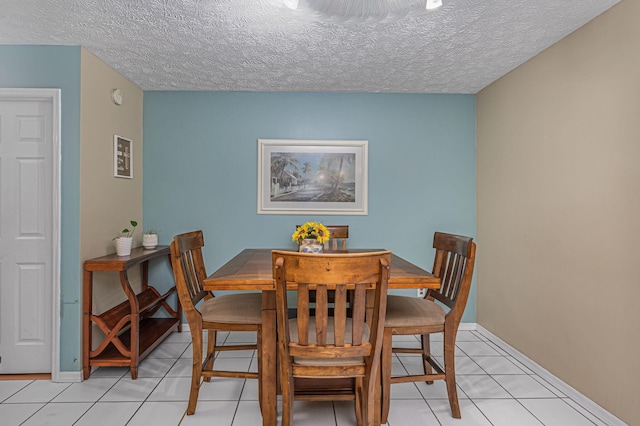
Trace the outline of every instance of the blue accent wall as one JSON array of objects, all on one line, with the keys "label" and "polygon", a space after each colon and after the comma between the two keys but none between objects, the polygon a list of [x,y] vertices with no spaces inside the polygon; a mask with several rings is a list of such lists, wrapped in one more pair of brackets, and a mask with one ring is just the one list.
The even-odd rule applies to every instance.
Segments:
[{"label": "blue accent wall", "polygon": [[[145,228],[154,227],[160,231],[160,243],[168,244],[173,234],[203,228],[206,241],[205,255],[209,270],[213,271],[244,247],[294,247],[290,239],[294,225],[312,219],[329,224],[348,224],[350,228],[350,246],[387,248],[429,270],[433,259],[432,234],[437,230],[475,236],[475,95],[414,95],[392,94],[178,92],[177,92],[145,92],[144,110],[143,207]],[[80,46],[32,46],[0,45],[0,86],[15,88],[60,88],[62,109],[61,178],[61,281],[62,301],[60,371],[78,371],[81,357],[81,269],[79,248],[80,150]],[[365,139],[369,141],[369,216],[257,215],[257,141],[262,139]],[[473,289],[463,321],[475,322],[475,289]],[[157,273],[168,274],[168,268]]]},{"label": "blue accent wall", "polygon": [[[161,244],[168,244],[174,234],[202,228],[205,236],[205,260],[210,273],[245,247],[293,247],[290,237],[295,225],[308,220],[317,220],[327,224],[346,224],[350,226],[350,247],[387,248],[430,271],[433,260],[432,238],[435,230],[475,236],[475,95],[312,93],[163,92],[145,92],[144,106],[143,205],[144,226],[158,228]],[[257,139],[356,139],[369,141],[369,214],[365,216],[257,215]],[[475,322],[475,287],[462,321]],[[416,295],[407,289],[404,294]]]},{"label": "blue accent wall", "polygon": [[81,50],[79,46],[36,46],[0,45],[0,87],[11,88],[61,88],[61,115],[62,119],[61,132],[61,253],[61,305],[60,366],[61,371],[76,371],[80,369],[81,357],[81,271],[79,247],[80,145],[80,64]]}]

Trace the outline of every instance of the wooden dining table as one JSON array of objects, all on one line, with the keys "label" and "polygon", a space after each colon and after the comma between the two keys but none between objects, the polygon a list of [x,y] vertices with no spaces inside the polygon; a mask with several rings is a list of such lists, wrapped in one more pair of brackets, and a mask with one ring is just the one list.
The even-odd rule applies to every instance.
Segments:
[{"label": "wooden dining table", "polygon": [[[261,399],[260,403],[263,421],[263,425],[272,426],[276,424],[277,416],[277,360],[276,305],[275,288],[272,271],[272,249],[244,249],[224,265],[207,277],[204,282],[205,289],[210,291],[227,290],[245,290],[262,292],[262,338],[261,342],[262,380]],[[388,289],[440,288],[440,279],[429,272],[402,258],[393,253],[391,264],[390,276]],[[383,249],[349,249],[332,252],[336,253],[358,253],[379,251]]]}]

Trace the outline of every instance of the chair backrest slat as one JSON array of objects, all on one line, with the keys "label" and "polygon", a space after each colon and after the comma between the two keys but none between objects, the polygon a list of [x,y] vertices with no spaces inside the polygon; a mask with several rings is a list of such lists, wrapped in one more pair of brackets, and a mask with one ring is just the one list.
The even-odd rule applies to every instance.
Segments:
[{"label": "chair backrest slat", "polygon": [[455,283],[455,285],[452,290],[450,297],[454,298],[453,296],[457,294],[460,290],[460,286],[461,286],[464,274],[465,266],[465,261],[466,259],[462,256],[456,255],[456,259],[455,268],[453,275],[453,279]]},{"label": "chair backrest slat", "polygon": [[200,293],[203,289],[197,275],[197,261],[194,257],[193,251],[189,250],[182,253],[181,260],[184,268],[185,278],[191,299],[195,299]]},{"label": "chair backrest slat", "polygon": [[365,286],[357,286],[353,294],[353,301],[352,316],[354,320],[354,324],[360,323],[365,320],[370,323],[370,318],[366,318],[366,290]]},{"label": "chair backrest slat", "polygon": [[370,318],[366,318],[366,286],[362,284],[357,284],[354,293],[354,307],[352,311],[353,321],[352,325],[353,327],[354,344],[360,344],[362,343],[361,339],[364,331],[361,327],[363,327],[365,323],[370,323]]},{"label": "chair backrest slat", "polygon": [[344,346],[345,342],[347,305],[347,293],[345,285],[340,285],[335,288],[334,311],[334,342],[336,346]]},{"label": "chair backrest slat", "polygon": [[[316,285],[316,301],[315,305],[316,321],[315,334],[316,332],[316,343],[323,346],[327,344],[328,311],[328,302],[327,289],[326,285]],[[308,310],[308,306],[303,309]]]},{"label": "chair backrest slat", "polygon": [[446,292],[442,292],[445,296],[451,299],[455,299],[459,285],[461,277],[460,271],[461,273],[464,266],[460,264],[461,259],[458,255],[454,253],[450,253],[449,256],[449,262],[448,262],[446,275],[447,285]]},{"label": "chair backrest slat", "polygon": [[309,319],[309,313],[306,308],[309,304],[309,290],[308,285],[304,284],[299,284],[298,287],[297,310],[298,314],[298,339],[300,343],[306,345],[309,343],[308,329]]}]

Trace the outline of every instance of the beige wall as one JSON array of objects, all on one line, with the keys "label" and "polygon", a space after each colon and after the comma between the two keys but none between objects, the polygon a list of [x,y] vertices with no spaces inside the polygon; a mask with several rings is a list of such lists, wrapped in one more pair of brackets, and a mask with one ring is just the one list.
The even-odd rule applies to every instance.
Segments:
[{"label": "beige wall", "polygon": [[[135,231],[133,246],[140,246],[142,237],[142,137],[143,91],[107,65],[83,47],[81,54],[81,121],[80,218],[80,247],[82,260],[113,253],[116,249],[112,240],[125,226],[130,228],[129,221],[136,220],[139,224]],[[94,273],[94,309],[99,313],[125,298],[117,279],[117,274]],[[115,178],[113,171],[113,139],[115,134],[133,140],[133,179]],[[113,88],[121,88],[125,97],[122,105],[117,105],[110,99]],[[139,281],[139,274],[132,274]]]},{"label": "beige wall", "polygon": [[640,377],[640,281],[636,248],[640,235],[640,24],[640,1],[624,0],[609,11],[477,94],[477,229],[478,251],[477,274],[477,322],[628,424],[640,424],[638,381]]}]

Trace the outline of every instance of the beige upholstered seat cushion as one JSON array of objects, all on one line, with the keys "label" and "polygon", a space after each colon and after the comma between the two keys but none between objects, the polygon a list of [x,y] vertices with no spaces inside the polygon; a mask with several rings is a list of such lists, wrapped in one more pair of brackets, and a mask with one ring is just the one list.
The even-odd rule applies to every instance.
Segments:
[{"label": "beige upholstered seat cushion", "polygon": [[446,313],[444,309],[439,305],[432,301],[413,297],[389,295],[387,301],[387,307],[385,323],[385,327],[398,327],[429,326],[444,325]]},{"label": "beige upholstered seat cushion", "polygon": [[[314,365],[329,366],[352,365],[359,365],[364,363],[363,357],[347,358],[316,358],[294,357],[294,363],[300,365]],[[293,343],[298,341],[298,334],[297,319],[289,319],[289,331],[290,339]],[[310,317],[309,322],[309,344],[317,342],[315,329],[316,329],[315,317]],[[334,325],[333,318],[329,317],[327,328],[327,343],[334,344]],[[345,344],[350,344],[352,341],[352,322],[350,318],[346,318]],[[370,334],[370,328],[365,324],[363,335],[363,341],[368,341]]]},{"label": "beige upholstered seat cushion", "polygon": [[204,322],[216,322],[238,324],[260,324],[262,313],[262,295],[259,293],[241,293],[220,296],[205,300],[199,308]]}]

